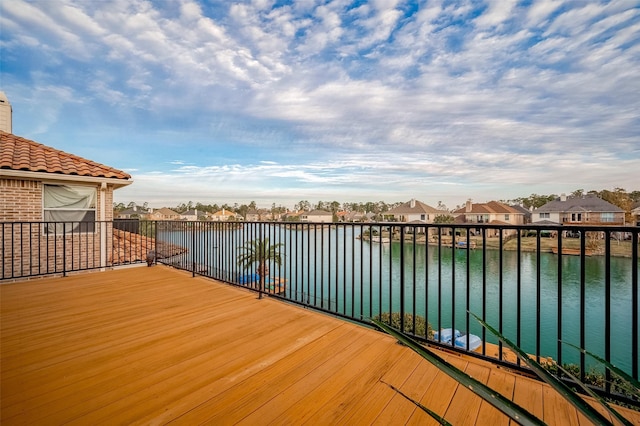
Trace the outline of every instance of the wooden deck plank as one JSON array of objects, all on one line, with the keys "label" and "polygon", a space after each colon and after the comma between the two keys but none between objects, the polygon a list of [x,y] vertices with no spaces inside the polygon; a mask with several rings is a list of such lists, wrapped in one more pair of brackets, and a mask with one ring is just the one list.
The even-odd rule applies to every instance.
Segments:
[{"label": "wooden deck plank", "polygon": [[[234,423],[347,424],[433,424],[431,419],[381,381],[391,383],[440,414],[444,413],[460,424],[488,424],[484,420],[500,423],[506,418],[492,407],[488,408],[466,389],[390,337],[376,331],[269,298],[259,300],[255,293],[162,266],[80,274],[0,285],[0,423],[4,425],[23,424],[82,424],[105,423],[148,424]],[[584,419],[542,383],[497,369],[486,362],[444,351],[443,358],[488,382],[552,424],[584,424]],[[631,417],[638,423],[640,412]]]},{"label": "wooden deck plank", "polygon": [[572,406],[568,405],[562,397],[552,388],[545,386],[543,389],[543,405],[545,422],[550,424],[565,425],[570,426],[579,424],[579,420],[576,409]]},{"label": "wooden deck plank", "polygon": [[355,357],[344,359],[334,356],[337,361],[336,367],[327,369],[325,368],[313,370],[306,376],[304,381],[299,382],[282,393],[267,406],[253,412],[244,418],[243,422],[250,424],[274,422],[276,424],[294,424],[313,420],[313,413],[336,393],[348,386],[353,380],[366,374],[369,381],[375,383],[377,379],[394,361],[394,357],[397,353],[397,349],[392,347],[387,340],[376,339]]},{"label": "wooden deck plank", "polygon": [[[515,375],[512,374],[503,370],[492,369],[488,380],[487,385],[509,399],[513,399],[513,395],[515,383]],[[501,411],[494,407],[486,401],[482,401],[478,414],[477,421],[478,425],[488,424],[495,425],[509,425],[509,418],[504,415]]]},{"label": "wooden deck plank", "polygon": [[344,357],[356,356],[369,342],[361,336],[353,336],[352,330],[346,327],[340,327],[325,335],[269,368],[262,370],[255,375],[235,383],[230,383],[225,392],[224,398],[218,398],[219,393],[212,391],[192,409],[183,411],[184,414],[176,418],[176,423],[191,423],[205,420],[212,423],[240,421],[249,413],[261,407],[270,405],[270,401],[297,383],[305,380],[311,371],[323,368],[335,368],[330,362],[339,363],[334,354],[340,354]]},{"label": "wooden deck plank", "polygon": [[513,395],[513,401],[534,415],[539,418],[543,418],[544,411],[543,408],[543,383],[539,381],[526,377],[520,376],[515,376],[515,385]]},{"label": "wooden deck plank", "polygon": [[358,396],[351,399],[349,405],[342,403],[340,395],[336,394],[333,399],[329,400],[317,413],[318,420],[325,423],[335,421],[341,424],[372,424],[389,403],[391,399],[395,397],[395,392],[387,384],[404,388],[407,378],[416,375],[416,369],[421,361],[411,351],[405,351],[398,356],[397,362],[390,367],[375,384],[363,379],[354,381],[348,390]]},{"label": "wooden deck plank", "polygon": [[[469,423],[471,419],[477,419],[481,404],[484,402],[481,398],[477,396],[469,389],[463,386],[458,386],[456,393],[444,417],[446,420],[455,425]],[[480,382],[485,384],[488,382],[491,371],[489,367],[476,364],[476,363],[469,362],[465,372],[472,377]]]}]

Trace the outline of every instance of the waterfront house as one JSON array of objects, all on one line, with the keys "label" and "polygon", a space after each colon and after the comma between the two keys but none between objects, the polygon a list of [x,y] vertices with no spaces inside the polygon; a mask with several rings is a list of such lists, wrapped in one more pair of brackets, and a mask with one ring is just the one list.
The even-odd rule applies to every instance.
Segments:
[{"label": "waterfront house", "polygon": [[633,206],[631,212],[632,221],[631,224],[635,224],[635,226],[640,226],[640,202],[636,202]]},{"label": "waterfront house", "polygon": [[[466,201],[465,206],[453,212],[457,223],[474,224],[517,225],[523,224],[525,215],[523,212],[507,205],[496,201],[492,201],[485,203],[474,203],[470,200]],[[488,229],[488,236],[499,236],[499,230],[497,229]],[[515,229],[503,230],[503,236],[512,235],[516,233]]]},{"label": "waterfront house", "polygon": [[245,216],[245,221],[250,222],[256,222],[260,220],[261,220],[261,216],[260,212],[256,209],[248,209]]},{"label": "waterfront house", "polygon": [[405,223],[419,223],[428,224],[433,223],[436,217],[450,214],[446,211],[437,209],[420,201],[413,199],[396,207],[383,214],[384,220]]},{"label": "waterfront house", "polygon": [[223,209],[218,211],[214,213],[209,216],[212,221],[221,222],[228,221],[232,221],[237,219],[236,214],[227,210],[223,208]]},{"label": "waterfront house", "polygon": [[491,201],[487,203],[473,203],[469,199],[463,208],[454,211],[453,213],[460,223],[496,224],[513,225],[519,225],[524,223],[524,213],[506,204],[495,201]]},{"label": "waterfront house", "polygon": [[180,220],[180,214],[168,208],[161,208],[156,210],[155,210],[147,215],[147,220],[155,220],[159,221],[166,220]]},{"label": "waterfront house", "polygon": [[[74,250],[74,244],[82,244],[85,251],[83,261],[92,264],[107,265],[107,254],[113,253],[111,239],[105,237],[110,232],[113,218],[113,191],[132,183],[131,176],[123,171],[74,155],[4,131],[0,131],[0,222],[14,222],[3,233],[4,243],[16,235],[24,240],[13,241],[27,252],[32,247],[45,246],[48,252],[32,253],[41,259],[40,267],[45,264],[58,262],[60,257],[53,254],[65,249]],[[10,257],[4,257],[5,271],[15,267]],[[18,233],[16,227],[29,228]],[[28,235],[28,242],[24,241],[25,231]],[[35,226],[29,225],[35,222],[41,222]]]},{"label": "waterfront house", "polygon": [[197,221],[199,218],[198,210],[196,209],[191,209],[179,215],[181,220],[192,221]]},{"label": "waterfront house", "polygon": [[533,211],[532,216],[533,223],[544,221],[550,221],[558,224],[575,225],[591,225],[595,226],[620,225],[624,225],[625,221],[625,214],[624,210],[592,194],[582,196],[576,197],[568,197],[564,195],[549,202]]},{"label": "waterfront house", "polygon": [[363,222],[368,221],[368,217],[365,213],[353,211],[341,211],[337,213],[338,220],[341,222],[347,222],[351,223],[358,222]]},{"label": "waterfront house", "polygon": [[333,222],[333,214],[330,212],[316,209],[311,211],[302,213],[300,216],[300,222],[316,222],[329,223]]},{"label": "waterfront house", "polygon": [[114,216],[119,219],[145,219],[150,212],[149,210],[145,209],[134,204],[132,207],[126,209],[116,213]]},{"label": "waterfront house", "polygon": [[521,205],[515,204],[516,205],[511,205],[510,207],[523,214],[523,224],[528,224],[532,222],[532,210],[528,209]]}]

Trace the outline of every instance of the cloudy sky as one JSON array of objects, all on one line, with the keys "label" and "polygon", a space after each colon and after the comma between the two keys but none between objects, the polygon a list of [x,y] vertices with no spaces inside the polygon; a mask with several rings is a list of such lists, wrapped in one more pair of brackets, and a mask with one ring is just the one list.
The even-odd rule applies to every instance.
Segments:
[{"label": "cloudy sky", "polygon": [[131,173],[135,183],[114,193],[116,202],[148,202],[151,207],[174,206],[182,202],[227,203],[292,206],[299,201],[406,201],[412,197],[435,206],[439,200],[452,207],[470,198],[477,202],[586,189],[640,189],[640,14],[637,1],[515,0],[475,1],[330,0],[178,1],[13,0],[0,2],[0,86],[13,106],[13,133]]}]

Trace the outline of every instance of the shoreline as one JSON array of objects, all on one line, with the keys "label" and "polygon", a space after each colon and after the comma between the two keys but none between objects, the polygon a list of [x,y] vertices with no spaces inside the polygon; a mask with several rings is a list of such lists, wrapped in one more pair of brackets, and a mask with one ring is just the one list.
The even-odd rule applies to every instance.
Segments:
[{"label": "shoreline", "polygon": [[[628,258],[632,258],[632,248],[631,241],[619,241],[613,240],[610,242],[611,256]],[[579,255],[580,245],[580,239],[565,237],[563,240],[563,256],[568,256]],[[424,235],[420,235],[416,237],[416,244],[427,244],[434,247],[452,248],[451,240],[451,236],[442,236],[440,243],[431,239],[428,242]],[[540,253],[557,254],[557,238],[544,237],[540,239]],[[521,237],[521,241],[520,252],[537,252],[537,241],[536,237]],[[597,240],[597,247],[586,247],[586,257],[593,257],[604,256],[604,240]],[[485,237],[486,249],[495,250],[500,250],[500,239],[497,237]],[[511,238],[505,241],[503,237],[502,249],[508,251],[517,251],[517,238]],[[473,236],[469,238],[471,251],[482,249],[482,238]],[[379,237],[389,237],[393,243],[397,243],[401,241],[398,235],[383,231]],[[409,241],[413,242],[413,234],[405,234],[405,241]],[[467,238],[463,236],[455,238],[457,242],[466,242]],[[369,241],[368,235],[358,236],[364,241]],[[468,249],[464,246],[457,248],[463,250]]]}]

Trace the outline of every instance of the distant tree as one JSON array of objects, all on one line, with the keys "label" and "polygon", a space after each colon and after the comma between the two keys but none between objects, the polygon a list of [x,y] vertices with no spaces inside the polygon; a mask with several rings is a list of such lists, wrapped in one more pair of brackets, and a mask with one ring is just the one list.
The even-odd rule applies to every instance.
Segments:
[{"label": "distant tree", "polygon": [[306,200],[302,200],[294,206],[294,209],[298,211],[300,210],[307,211],[311,210],[311,204]]},{"label": "distant tree", "polygon": [[615,205],[625,211],[625,223],[632,223],[633,219],[631,215],[631,210],[633,209],[634,201],[624,189],[620,188],[615,188],[613,191],[603,190],[599,194],[602,199],[610,203]]},{"label": "distant tree", "polygon": [[241,216],[246,219],[247,214],[249,209],[251,207],[243,204],[236,209],[235,212]]},{"label": "distant tree", "polygon": [[455,218],[451,215],[439,215],[434,218],[434,219],[433,223],[438,224],[446,224],[453,223],[455,222]]},{"label": "distant tree", "polygon": [[532,194],[528,197],[523,199],[522,203],[525,208],[538,208],[557,198],[557,195],[544,195]]}]

